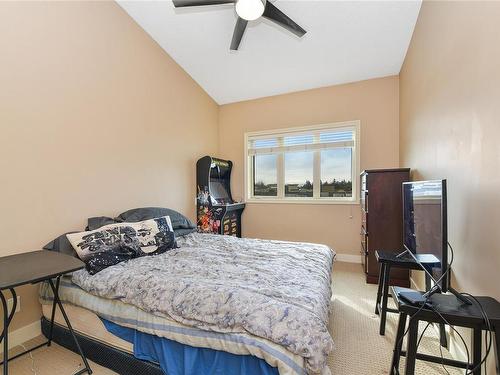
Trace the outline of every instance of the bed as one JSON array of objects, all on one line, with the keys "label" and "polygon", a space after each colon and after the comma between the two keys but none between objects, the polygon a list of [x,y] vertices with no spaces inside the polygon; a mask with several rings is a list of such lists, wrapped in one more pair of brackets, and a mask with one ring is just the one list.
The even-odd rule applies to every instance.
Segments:
[{"label": "bed", "polygon": [[[327,246],[315,244],[240,238],[194,232],[177,239],[178,248],[160,255],[138,258],[109,267],[92,276],[85,270],[78,271],[61,281],[60,296],[77,331],[97,345],[114,349],[119,352],[157,363],[156,367],[171,375],[192,373],[263,374],[328,374],[327,357],[333,348],[333,342],[327,328],[331,288],[331,274],[335,253]],[[50,318],[49,306],[52,302],[52,294],[47,286],[41,285],[40,296],[45,318]],[[182,354],[184,363],[178,366],[171,363],[172,353]],[[221,361],[216,372],[204,362]],[[144,353],[143,348],[156,347],[153,353]],[[188,358],[195,358],[188,367]],[[56,322],[61,322],[56,315]]]}]

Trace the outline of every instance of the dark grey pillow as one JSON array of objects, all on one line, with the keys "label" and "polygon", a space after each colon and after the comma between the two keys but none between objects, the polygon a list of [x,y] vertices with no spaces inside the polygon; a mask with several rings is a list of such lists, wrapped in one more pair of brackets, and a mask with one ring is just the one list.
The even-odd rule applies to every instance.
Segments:
[{"label": "dark grey pillow", "polygon": [[91,231],[99,228],[105,225],[118,223],[115,219],[109,217],[101,216],[100,217],[96,217],[88,218],[88,224],[86,230]]},{"label": "dark grey pillow", "polygon": [[196,228],[190,228],[188,229],[184,228],[180,228],[178,229],[174,229],[174,233],[176,238],[182,237],[187,235],[188,234],[192,233],[196,231]]},{"label": "dark grey pillow", "polygon": [[186,217],[180,213],[174,210],[166,208],[156,207],[147,207],[141,208],[132,209],[122,213],[114,219],[118,222],[136,222],[156,218],[165,216],[169,216],[171,221],[174,232],[179,229],[186,229],[195,230],[196,226],[193,222]]},{"label": "dark grey pillow", "polygon": [[66,236],[66,234],[74,233],[78,233],[74,231],[63,234],[44,246],[43,249],[62,253],[68,255],[76,257],[78,257],[78,255],[69,241]]}]

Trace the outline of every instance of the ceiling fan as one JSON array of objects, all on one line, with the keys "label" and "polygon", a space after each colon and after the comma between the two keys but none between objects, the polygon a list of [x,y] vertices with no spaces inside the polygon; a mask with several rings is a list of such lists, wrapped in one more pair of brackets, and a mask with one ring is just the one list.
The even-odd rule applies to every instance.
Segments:
[{"label": "ceiling fan", "polygon": [[234,3],[236,12],[238,16],[233,35],[230,47],[231,50],[238,50],[242,38],[249,21],[256,20],[262,16],[276,23],[301,38],[307,32],[281,11],[268,0],[173,0],[173,3],[176,8]]}]

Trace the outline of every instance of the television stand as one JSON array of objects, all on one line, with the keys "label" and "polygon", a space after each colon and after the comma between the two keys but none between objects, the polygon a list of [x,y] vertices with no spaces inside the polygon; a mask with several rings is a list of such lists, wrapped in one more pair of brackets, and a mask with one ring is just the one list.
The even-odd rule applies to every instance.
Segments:
[{"label": "television stand", "polygon": [[[414,254],[407,249],[395,256],[398,258],[402,258],[406,256],[406,255],[410,255],[426,274],[426,280],[428,276],[429,278],[436,283],[420,298],[415,295],[407,296],[402,297],[408,302],[410,302],[412,298],[417,302],[419,307],[434,294],[442,292],[442,288],[427,268],[428,267],[437,264],[441,264],[438,258],[431,254]],[[450,286],[447,287],[448,291],[454,295],[460,301],[465,304],[472,305],[468,298],[460,294],[460,293]],[[442,282],[446,283],[448,279],[446,276]],[[405,292],[402,293],[406,294]]]},{"label": "television stand", "polygon": [[[490,297],[476,297],[484,309],[490,321],[490,327],[486,325],[482,312],[477,305],[460,304],[454,296],[437,293],[431,296],[430,300],[432,308],[422,308],[407,303],[400,295],[408,289],[393,287],[391,293],[399,313],[399,321],[394,346],[393,357],[389,374],[394,375],[399,374],[400,356],[406,357],[405,374],[415,374],[415,360],[421,360],[469,370],[477,367],[473,374],[481,374],[480,364],[482,359],[482,330],[492,329],[495,333],[495,342],[491,347],[496,359],[497,368],[500,368],[500,303]],[[473,330],[472,363],[433,356],[418,352],[419,321],[442,324],[444,320],[454,326],[469,328]],[[409,325],[407,335],[407,349],[403,350],[403,338],[406,333],[406,323],[409,319]]]},{"label": "television stand", "polygon": [[[421,264],[424,264],[428,267],[432,267],[440,264],[436,257],[432,258],[428,257],[423,257],[419,264],[413,257],[398,256],[396,252],[377,250],[375,253],[376,258],[380,266],[379,278],[376,305],[375,310],[375,314],[380,315],[380,323],[379,334],[384,336],[386,322],[387,312],[392,313],[398,313],[398,311],[387,307],[388,302],[390,278],[391,268],[400,268],[408,270],[422,270]],[[444,324],[440,324],[440,342],[443,347],[448,347],[447,342]],[[431,280],[426,272],[425,282],[427,291],[432,289]]]}]

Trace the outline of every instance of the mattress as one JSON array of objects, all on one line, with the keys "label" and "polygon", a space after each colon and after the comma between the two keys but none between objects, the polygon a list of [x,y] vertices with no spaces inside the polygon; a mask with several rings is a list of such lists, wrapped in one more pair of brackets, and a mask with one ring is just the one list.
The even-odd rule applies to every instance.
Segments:
[{"label": "mattress", "polygon": [[[94,313],[84,308],[68,304],[63,304],[65,310],[72,326],[75,331],[96,341],[100,342],[131,354],[133,353],[133,345],[130,343],[112,334],[108,331],[99,317]],[[65,321],[59,308],[56,308],[55,319],[55,323],[67,328]],[[41,306],[43,315],[47,320],[51,320],[52,305],[45,304]]]},{"label": "mattress", "polygon": [[[72,283],[70,278],[65,277],[60,281],[59,296],[64,305],[73,328],[77,331],[91,338],[122,350],[133,353],[133,348],[131,344],[108,332],[100,318],[105,319],[125,327],[136,329],[142,332],[169,339],[185,345],[222,351],[238,355],[251,355],[264,360],[270,365],[278,368],[280,375],[302,375],[306,373],[303,358],[270,341],[247,334],[223,333],[206,331],[183,325],[167,318],[157,316],[146,312],[134,306],[115,300],[108,299],[96,296],[85,291]],[[51,290],[47,283],[42,283],[40,287],[40,299],[45,317],[50,320],[51,309],[53,299]],[[60,312],[56,309],[56,322],[66,326]]]}]

